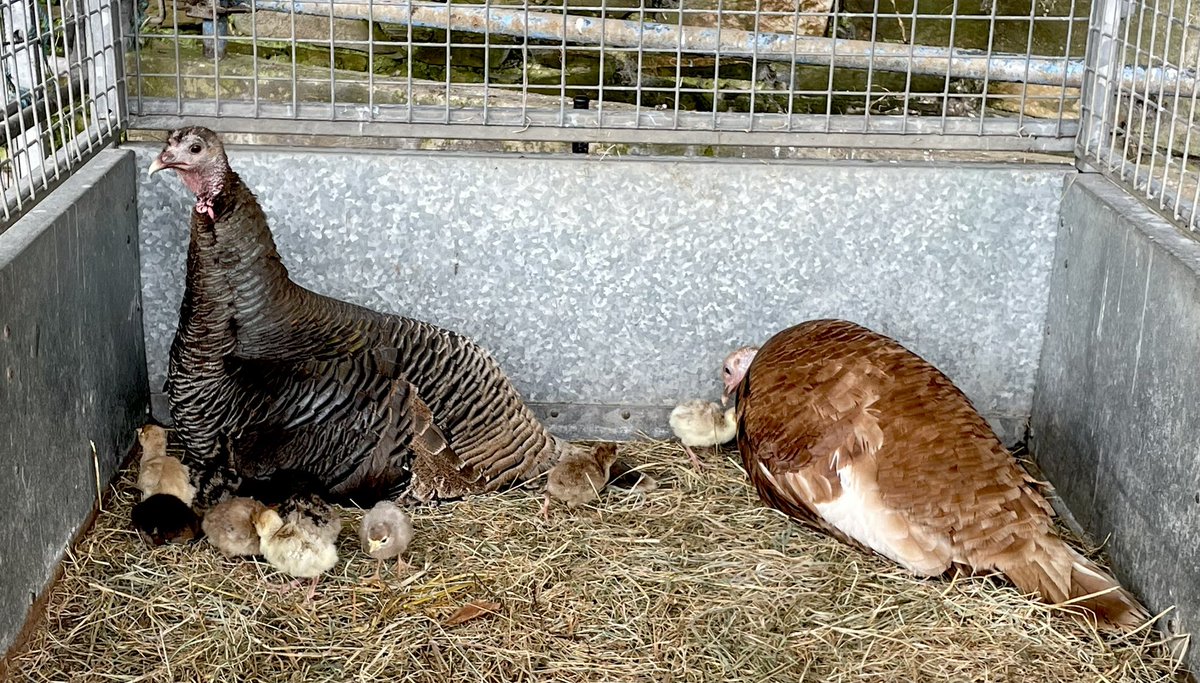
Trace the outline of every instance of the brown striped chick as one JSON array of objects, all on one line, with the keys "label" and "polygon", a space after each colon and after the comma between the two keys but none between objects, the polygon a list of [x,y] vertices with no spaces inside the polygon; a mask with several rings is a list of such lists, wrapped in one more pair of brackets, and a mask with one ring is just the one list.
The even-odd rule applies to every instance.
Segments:
[{"label": "brown striped chick", "polygon": [[266,507],[253,515],[253,523],[259,538],[262,556],[276,569],[299,579],[312,579],[305,600],[312,600],[320,574],[334,568],[338,560],[336,540],[341,528],[341,518],[335,507],[316,498],[316,496],[285,500],[279,511]]},{"label": "brown striped chick", "polygon": [[592,451],[572,452],[563,457],[549,472],[546,487],[544,501],[540,514],[544,519],[548,518],[550,501],[552,497],[566,503],[569,508],[574,508],[598,499],[599,493],[605,486],[608,481],[611,468],[617,457],[616,444],[603,443],[596,446]]},{"label": "brown striped chick", "polygon": [[702,400],[691,400],[678,405],[670,414],[669,424],[673,432],[680,440],[694,467],[698,470],[704,467],[691,447],[716,447],[733,439],[736,435],[736,408],[731,408],[723,411],[719,405],[713,402]]},{"label": "brown striped chick", "polygon": [[407,549],[414,535],[411,519],[407,512],[391,501],[380,501],[364,515],[360,531],[360,537],[363,551],[377,561],[374,575],[368,579],[367,583],[383,584],[380,572],[383,561],[396,558],[396,575],[400,578],[402,570],[409,568],[401,556]]},{"label": "brown striped chick", "polygon": [[192,504],[196,491],[190,482],[190,471],[176,457],[166,455],[167,437],[166,430],[160,426],[147,424],[138,431],[138,438],[142,452],[139,465],[139,471],[136,487],[141,490],[143,501],[158,493],[175,496],[188,506]]},{"label": "brown striped chick", "polygon": [[261,555],[260,540],[252,519],[266,507],[252,498],[242,497],[234,497],[223,501],[212,508],[204,516],[202,528],[208,541],[227,557]]}]

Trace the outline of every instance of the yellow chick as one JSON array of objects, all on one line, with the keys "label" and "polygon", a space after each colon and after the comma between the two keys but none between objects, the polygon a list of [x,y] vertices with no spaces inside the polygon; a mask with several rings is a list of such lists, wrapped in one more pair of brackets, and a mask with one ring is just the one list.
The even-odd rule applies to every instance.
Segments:
[{"label": "yellow chick", "polygon": [[212,508],[205,514],[202,524],[202,528],[208,541],[227,557],[261,555],[260,541],[253,518],[266,507],[252,498],[242,497],[235,497],[223,501]]},{"label": "yellow chick", "polygon": [[139,430],[138,437],[142,452],[140,459],[138,479],[136,485],[141,492],[143,501],[154,495],[163,494],[178,497],[186,506],[191,506],[196,492],[190,481],[190,471],[176,457],[166,455],[167,436],[166,430],[160,426],[147,424]]},{"label": "yellow chick", "polygon": [[548,514],[551,497],[566,503],[569,508],[574,508],[597,499],[608,481],[611,468],[617,457],[616,444],[604,443],[598,445],[590,452],[575,452],[564,457],[549,471],[544,500],[540,513],[543,518],[548,518]]},{"label": "yellow chick", "polygon": [[414,535],[411,519],[407,512],[391,501],[380,501],[364,515],[360,532],[363,551],[371,557],[377,560],[375,574],[367,581],[371,583],[382,583],[380,572],[383,561],[396,558],[396,573],[399,578],[403,569],[409,567],[400,556],[406,551]]},{"label": "yellow chick", "polygon": [[670,413],[669,424],[674,434],[679,438],[695,469],[702,469],[703,465],[691,447],[714,447],[727,442],[735,438],[737,429],[735,407],[724,411],[717,403],[701,400],[692,400],[680,404]]},{"label": "yellow chick", "polygon": [[333,568],[337,562],[336,538],[341,526],[341,520],[335,508],[326,504],[324,514],[313,515],[313,510],[293,509],[282,516],[275,509],[265,508],[253,515],[253,523],[259,538],[261,553],[272,566],[283,573],[299,578],[308,578],[312,580],[305,599],[310,601],[315,593],[318,578],[321,574]]}]

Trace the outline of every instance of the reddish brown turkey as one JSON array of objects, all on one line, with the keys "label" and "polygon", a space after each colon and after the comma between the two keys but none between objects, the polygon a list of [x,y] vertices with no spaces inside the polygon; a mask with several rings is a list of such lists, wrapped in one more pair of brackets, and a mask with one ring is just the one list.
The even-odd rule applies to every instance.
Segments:
[{"label": "reddish brown turkey", "polygon": [[939,370],[895,341],[853,323],[834,319],[806,322],[776,334],[760,349],[742,348],[727,357],[722,372],[727,394],[737,392],[738,444],[746,471],[765,503],[846,542],[868,547],[920,576],[938,576],[954,566],[980,572],[1001,571],[1022,591],[1035,593],[1050,604],[1074,600],[1094,613],[1100,626],[1132,629],[1147,620],[1146,610],[1106,572],[1067,545],[1051,524],[1052,507],[1031,485],[1035,482],[1016,462],[966,396]]}]

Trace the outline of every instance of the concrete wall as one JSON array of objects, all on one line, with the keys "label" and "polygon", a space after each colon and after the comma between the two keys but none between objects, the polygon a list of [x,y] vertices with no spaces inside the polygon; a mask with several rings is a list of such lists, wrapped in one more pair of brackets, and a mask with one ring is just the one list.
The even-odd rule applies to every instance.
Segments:
[{"label": "concrete wall", "polygon": [[[468,333],[492,351],[555,431],[570,436],[629,437],[637,430],[663,436],[669,409],[680,399],[718,396],[718,363],[728,351],[802,320],[829,316],[853,319],[895,336],[945,369],[1011,441],[1021,436],[1031,407],[1063,167],[998,167],[644,160],[285,150],[232,147],[231,163],[260,197],[294,279],[317,291],[379,309],[429,320]],[[147,346],[152,390],[161,390],[181,293],[190,199],[179,180],[166,173],[149,179],[143,174],[158,146],[141,147],[138,154]]]},{"label": "concrete wall", "polygon": [[[1200,245],[1117,187],[1098,176],[1086,175],[1069,184],[1065,194],[1051,285],[1045,345],[1032,417],[1032,446],[1038,460],[1081,525],[1096,539],[1106,539],[1118,575],[1157,611],[1176,604],[1179,611],[1164,622],[1170,631],[1190,631],[1200,627],[1200,411]],[[1191,670],[1200,672],[1200,657],[1193,648]]]},{"label": "concrete wall", "polygon": [[134,430],[147,416],[148,398],[138,268],[137,218],[133,154],[127,151],[105,150],[0,236],[0,506],[5,520],[0,526],[0,651],[6,650],[21,629],[31,604],[51,579],[62,554],[98,498],[91,441],[95,443],[101,484],[107,486],[134,439]]}]

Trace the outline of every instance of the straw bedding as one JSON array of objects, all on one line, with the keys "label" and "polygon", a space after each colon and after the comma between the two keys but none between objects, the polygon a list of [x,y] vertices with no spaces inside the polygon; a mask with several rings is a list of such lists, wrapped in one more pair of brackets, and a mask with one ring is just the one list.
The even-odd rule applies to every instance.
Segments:
[{"label": "straw bedding", "polygon": [[[413,511],[417,536],[407,556],[414,569],[402,578],[387,574],[385,589],[360,584],[375,568],[356,545],[360,511],[348,510],[338,567],[323,578],[312,603],[263,561],[225,559],[206,543],[148,549],[129,527],[129,510],[135,499],[131,472],[122,473],[94,527],[64,560],[64,576],[52,590],[44,620],[12,662],[12,680],[23,681],[529,681],[1028,681],[1164,681],[1179,676],[1169,654],[1149,629],[1123,639],[1102,636],[1020,595],[1001,581],[985,578],[918,580],[882,560],[805,529],[760,505],[731,453],[707,456],[708,469],[694,473],[678,445],[661,442],[622,443],[621,454],[659,478],[660,488],[644,495],[609,489],[597,504],[572,511],[554,505],[549,523],[537,517],[541,491],[525,489]],[[474,618],[455,625],[451,615],[470,602],[491,603]]]}]

